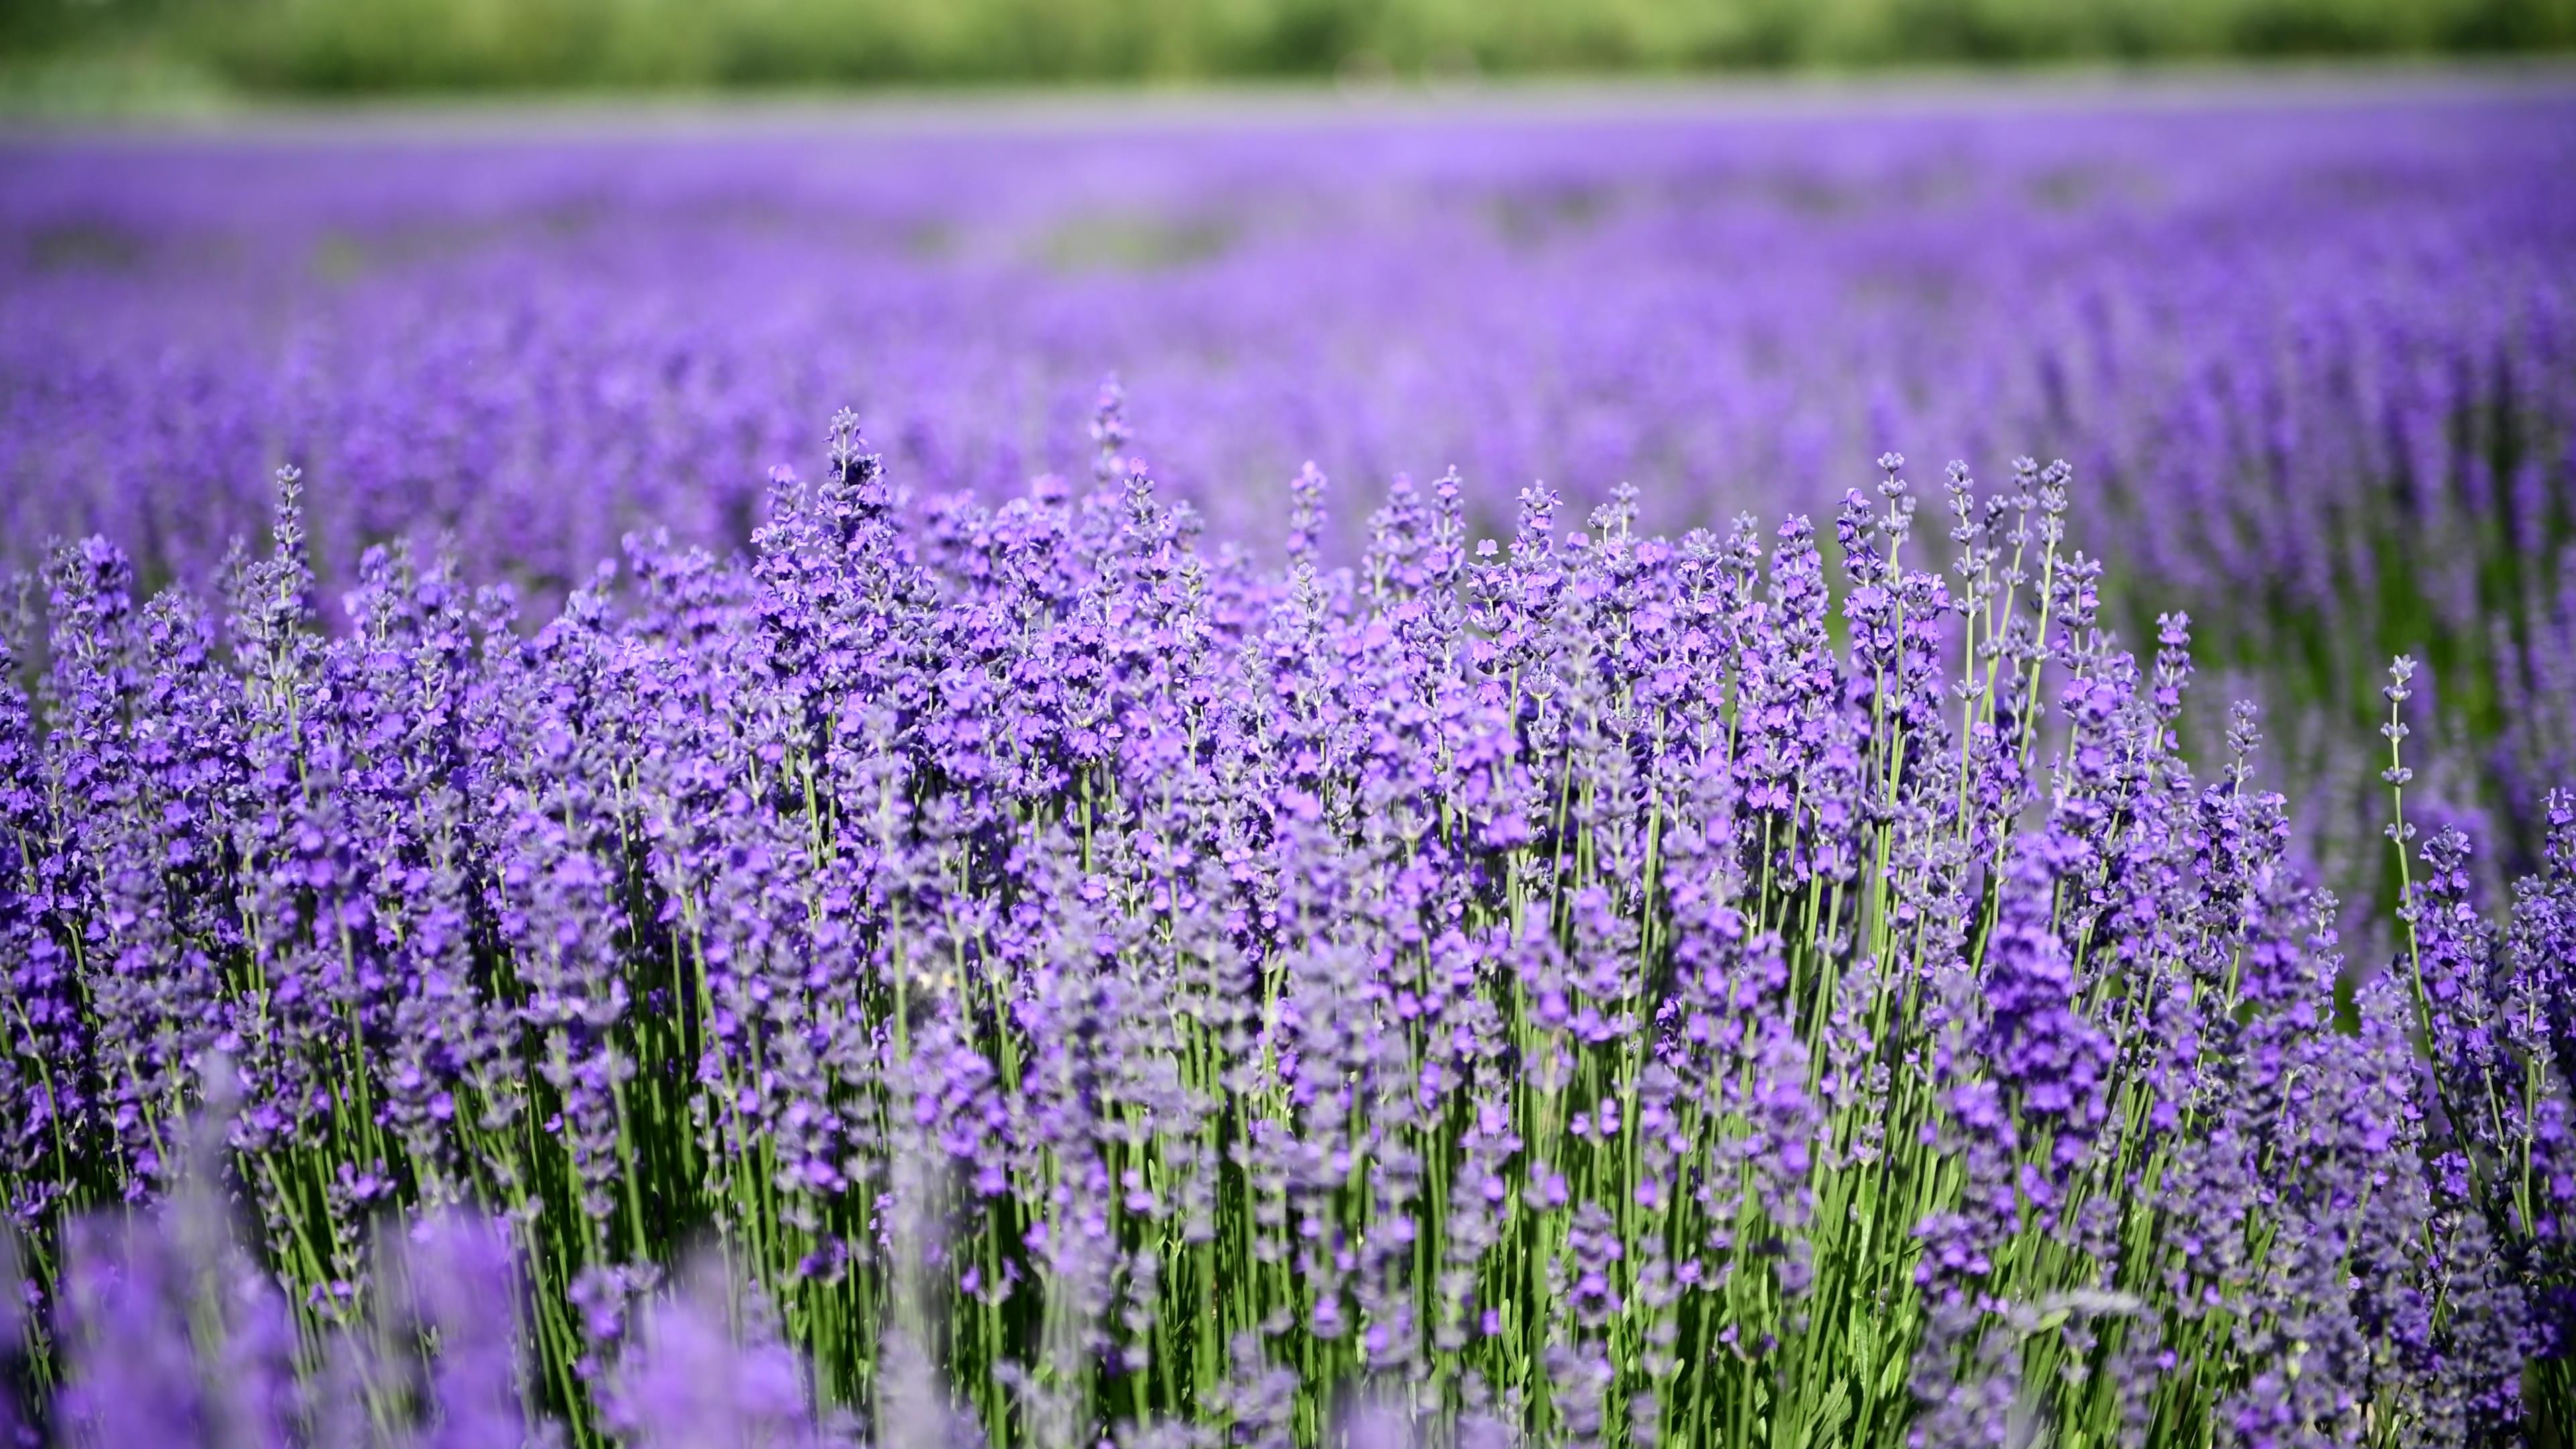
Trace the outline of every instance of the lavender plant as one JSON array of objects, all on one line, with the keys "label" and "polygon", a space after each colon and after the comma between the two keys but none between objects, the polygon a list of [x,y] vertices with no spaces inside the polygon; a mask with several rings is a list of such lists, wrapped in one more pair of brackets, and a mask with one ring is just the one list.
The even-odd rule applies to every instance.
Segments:
[{"label": "lavender plant", "polygon": [[[541,624],[447,559],[370,549],[334,632],[323,628],[298,477],[280,475],[271,549],[233,562],[224,618],[184,584],[146,599],[113,543],[59,546],[0,693],[10,1208],[29,1248],[31,1412],[72,1439],[256,1421],[284,1440],[1080,1444],[2493,1444],[2576,1419],[2567,1090],[2576,1070],[2576,795],[2546,797],[2547,852],[2501,916],[2482,909],[2461,836],[2412,834],[2402,712],[2387,723],[2403,953],[2338,1002],[2337,908],[2289,858],[2291,802],[2256,785],[2257,716],[2236,710],[2210,777],[2182,752],[2191,624],[2169,615],[2142,661],[2107,626],[2102,566],[2072,545],[2075,473],[2022,461],[1992,490],[1953,467],[1932,537],[1900,457],[1831,519],[1654,536],[1630,488],[1580,520],[1544,485],[1523,489],[1509,537],[1474,539],[1462,480],[1394,481],[1355,567],[1327,563],[1329,484],[1311,468],[1294,481],[1284,565],[1259,562],[1160,491],[1111,387],[1096,405],[1090,490],[1047,474],[1009,502],[909,497],[841,416],[820,477],[774,471],[766,520],[733,557],[639,533]],[[226,1189],[254,1237],[245,1256],[154,1204]],[[409,1220],[437,1269],[390,1270],[373,1247]],[[182,1125],[216,1103],[224,1149],[190,1168]],[[111,1385],[150,1364],[163,1397]]]}]

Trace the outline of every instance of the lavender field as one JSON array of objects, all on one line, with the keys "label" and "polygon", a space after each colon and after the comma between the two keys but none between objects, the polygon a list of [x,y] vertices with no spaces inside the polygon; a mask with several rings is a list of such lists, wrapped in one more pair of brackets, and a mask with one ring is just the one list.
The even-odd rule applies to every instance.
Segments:
[{"label": "lavender field", "polygon": [[2576,154],[2576,91],[2534,84],[1512,107],[996,124],[967,115],[445,122],[0,138],[0,1102],[0,1174],[14,1226],[0,1311],[0,1432],[34,1444],[1154,1446],[2567,1444],[2576,1411]]}]

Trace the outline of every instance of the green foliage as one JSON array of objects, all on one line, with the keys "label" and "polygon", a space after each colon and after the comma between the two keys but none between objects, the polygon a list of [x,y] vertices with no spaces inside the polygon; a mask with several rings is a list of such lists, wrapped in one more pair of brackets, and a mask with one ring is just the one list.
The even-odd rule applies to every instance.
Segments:
[{"label": "green foliage", "polygon": [[1589,0],[616,0],[21,0],[0,8],[0,43],[24,66],[137,54],[253,92],[325,93],[549,88],[681,88],[868,83],[1187,80],[1361,73],[1437,79],[1475,73],[1651,71],[2352,54],[2419,55],[2547,50],[2576,46],[2576,0]]}]

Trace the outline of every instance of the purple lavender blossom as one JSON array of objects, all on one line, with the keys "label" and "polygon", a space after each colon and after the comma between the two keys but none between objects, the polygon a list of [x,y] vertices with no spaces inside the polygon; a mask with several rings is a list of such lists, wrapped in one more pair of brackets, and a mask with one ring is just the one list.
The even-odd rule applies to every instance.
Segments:
[{"label": "purple lavender blossom", "polygon": [[[558,514],[507,589],[490,539],[341,550],[386,504],[278,475],[270,546],[235,558],[220,619],[189,574],[154,599],[104,536],[56,548],[0,681],[0,941],[6,941],[6,1193],[36,1262],[28,1349],[65,1387],[46,1412],[95,1436],[275,1442],[397,1419],[426,1441],[688,1444],[1717,1443],[1809,1433],[1839,1443],[2500,1441],[2568,1404],[2576,805],[2540,794],[2538,852],[2509,893],[2468,834],[2430,821],[2405,745],[2419,675],[2391,684],[2386,771],[2400,909],[2384,971],[2292,852],[2301,797],[2263,789],[2251,707],[2208,732],[2192,709],[2194,625],[2163,612],[2144,661],[2121,643],[2128,576],[2082,551],[2092,475],[2022,459],[1993,495],[1949,468],[1947,536],[1917,537],[1915,485],[1894,453],[1837,514],[1657,536],[1633,486],[1589,510],[1544,482],[1490,516],[1465,475],[1393,480],[1342,547],[1319,468],[1286,469],[1284,549],[1225,538],[1162,459],[1165,394],[1103,386],[1088,413],[1089,491],[1052,472],[1001,501],[929,431],[876,453],[851,412],[832,419],[821,473],[770,472],[766,516],[626,537],[613,565],[596,517]],[[2403,406],[2393,449],[2428,470],[2450,445]],[[470,426],[452,466],[512,484]],[[2434,530],[2464,498],[2407,496]]]}]

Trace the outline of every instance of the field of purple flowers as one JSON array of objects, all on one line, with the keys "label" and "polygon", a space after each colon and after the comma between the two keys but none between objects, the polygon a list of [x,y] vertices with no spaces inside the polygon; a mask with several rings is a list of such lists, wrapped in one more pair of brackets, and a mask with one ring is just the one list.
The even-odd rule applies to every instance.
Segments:
[{"label": "field of purple flowers", "polygon": [[2576,1377],[2576,187],[2576,99],[2543,93],[1973,105],[1024,131],[741,126],[724,135],[28,137],[0,142],[0,670],[0,1184],[11,1209],[0,1434],[92,1444],[715,1445],[2345,1445],[2565,1443]]}]

